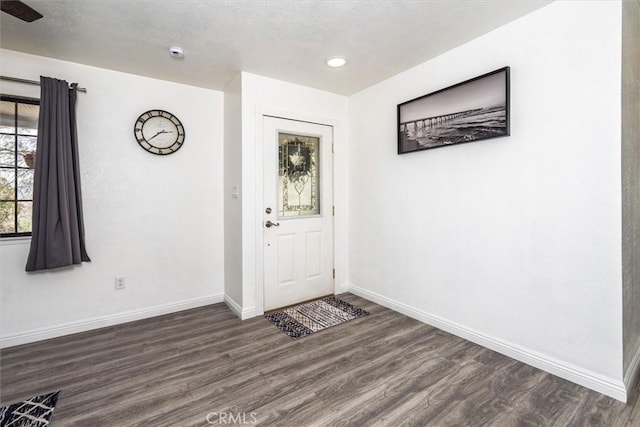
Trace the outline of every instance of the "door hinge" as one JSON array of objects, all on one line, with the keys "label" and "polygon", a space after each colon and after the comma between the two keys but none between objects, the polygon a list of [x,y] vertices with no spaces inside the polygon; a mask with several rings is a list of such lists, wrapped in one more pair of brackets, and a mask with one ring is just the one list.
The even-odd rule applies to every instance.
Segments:
[{"label": "door hinge", "polygon": [[335,216],[335,206],[332,206],[332,215]]},{"label": "door hinge", "polygon": [[334,146],[333,142],[331,146],[332,148],[332,155],[334,152]]},{"label": "door hinge", "polygon": [[333,270],[333,279],[335,279],[335,267]]}]

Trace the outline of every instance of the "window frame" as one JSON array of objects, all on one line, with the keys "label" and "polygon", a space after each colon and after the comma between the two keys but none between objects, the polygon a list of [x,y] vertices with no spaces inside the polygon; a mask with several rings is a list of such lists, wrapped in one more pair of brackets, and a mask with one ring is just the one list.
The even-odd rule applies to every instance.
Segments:
[{"label": "window frame", "polygon": [[[12,95],[0,94],[0,101],[13,102],[15,106],[14,115],[14,128],[15,130],[13,135],[14,141],[14,167],[2,167],[2,169],[13,169],[15,178],[14,196],[14,200],[0,200],[3,202],[13,202],[14,206],[14,219],[13,219],[15,230],[18,230],[18,203],[23,202],[31,202],[33,207],[33,193],[32,195],[32,199],[18,199],[18,170],[25,169],[22,167],[18,166],[18,137],[23,135],[18,133],[18,104],[40,105],[40,99],[36,98],[24,97]],[[32,235],[32,231],[26,232],[0,233],[0,239],[23,237],[28,237]]]}]

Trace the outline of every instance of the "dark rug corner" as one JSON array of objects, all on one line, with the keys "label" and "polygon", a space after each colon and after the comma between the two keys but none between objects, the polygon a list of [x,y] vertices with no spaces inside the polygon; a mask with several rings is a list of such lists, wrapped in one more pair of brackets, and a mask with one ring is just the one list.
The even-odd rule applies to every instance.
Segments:
[{"label": "dark rug corner", "polygon": [[0,408],[0,427],[45,427],[49,426],[51,418],[59,397],[60,391],[50,393],[38,396]]}]

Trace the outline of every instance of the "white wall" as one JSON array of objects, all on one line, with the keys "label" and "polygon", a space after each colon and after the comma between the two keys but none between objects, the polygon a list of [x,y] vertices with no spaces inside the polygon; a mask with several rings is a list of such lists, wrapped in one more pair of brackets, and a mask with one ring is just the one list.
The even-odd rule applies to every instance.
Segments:
[{"label": "white wall", "polygon": [[623,246],[623,288],[624,310],[624,361],[625,383],[631,385],[640,368],[640,43],[640,4],[637,0],[623,1],[622,16],[623,33],[622,57],[622,104],[623,108],[622,123],[622,199]]},{"label": "white wall", "polygon": [[[224,117],[225,121],[224,138],[224,235],[225,285],[224,289],[226,301],[236,312],[242,305],[242,201],[240,197],[242,190],[242,106],[241,91],[242,87],[240,74],[225,87],[224,100]],[[238,190],[238,198],[233,198],[232,193],[235,186]]]},{"label": "white wall", "polygon": [[243,72],[241,76],[242,82],[242,187],[243,267],[243,290],[242,307],[248,316],[262,313],[262,223],[263,219],[262,210],[262,123],[261,114],[266,114],[315,122],[334,126],[334,143],[335,147],[334,162],[334,201],[336,206],[335,237],[336,282],[341,290],[346,282],[348,265],[347,252],[347,184],[346,169],[348,110],[348,97]]},{"label": "white wall", "polygon": [[[592,2],[557,2],[350,97],[350,140],[349,165],[351,290],[569,379],[623,400],[625,396],[622,375],[620,96],[621,3],[596,0]],[[493,70],[506,65],[511,67],[511,136],[397,156],[396,151],[396,104]]]},{"label": "white wall", "polygon": [[[1,336],[5,346],[223,300],[223,234],[222,183],[223,93],[46,58],[2,50],[0,72],[4,75],[38,80],[40,74],[80,83],[89,93],[79,93],[77,106],[80,161],[82,180],[87,250],[93,262],[78,267],[28,275],[24,270],[29,241],[0,242]],[[154,107],[174,113],[183,123],[186,130],[186,143],[178,152],[168,156],[155,156],[143,150],[133,137],[133,125],[139,114]],[[1,93],[38,97],[40,88],[19,84],[2,83]],[[126,290],[114,291],[115,275],[126,275]]]}]

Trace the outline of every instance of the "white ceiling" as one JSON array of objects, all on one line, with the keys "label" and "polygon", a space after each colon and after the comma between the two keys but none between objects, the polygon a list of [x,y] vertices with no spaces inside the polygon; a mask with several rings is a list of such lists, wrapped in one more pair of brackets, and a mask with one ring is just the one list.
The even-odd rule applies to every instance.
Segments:
[{"label": "white ceiling", "polygon": [[[24,0],[45,17],[32,23],[26,23],[4,13],[0,14],[1,44],[3,48],[203,87],[220,90],[241,70],[342,94],[351,94],[440,54],[547,4],[549,0],[465,0],[381,1],[351,0],[325,1],[297,0]],[[349,62],[343,69],[330,69],[324,63],[325,58],[338,55],[346,57]],[[184,47],[185,57],[179,61],[169,56],[168,49],[172,44]]]}]

